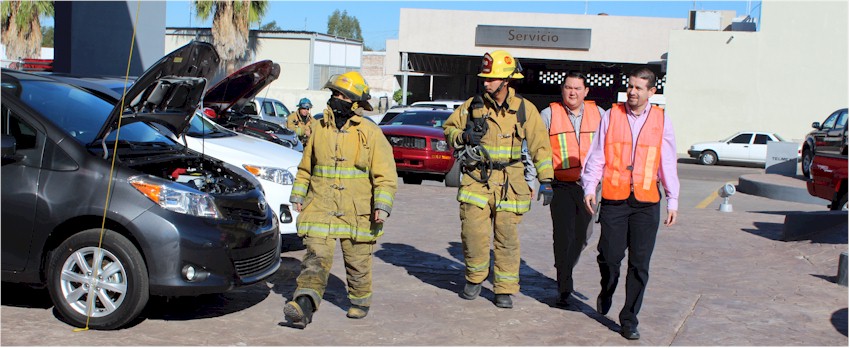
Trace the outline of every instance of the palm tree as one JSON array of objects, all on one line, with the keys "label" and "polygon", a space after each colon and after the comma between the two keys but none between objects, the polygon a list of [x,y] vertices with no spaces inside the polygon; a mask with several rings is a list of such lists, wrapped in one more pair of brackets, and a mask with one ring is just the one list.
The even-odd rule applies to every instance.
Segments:
[{"label": "palm tree", "polygon": [[246,0],[224,1],[213,1],[195,0],[194,4],[198,19],[207,20],[213,15],[212,31],[213,43],[228,73],[234,71],[239,60],[244,58],[248,49],[249,24],[260,22],[268,7],[268,0],[260,0],[252,1]]},{"label": "palm tree", "polygon": [[6,58],[16,60],[31,57],[39,57],[41,53],[42,35],[40,17],[54,15],[53,1],[1,1],[0,6],[0,31],[3,35],[0,41],[6,46]]}]

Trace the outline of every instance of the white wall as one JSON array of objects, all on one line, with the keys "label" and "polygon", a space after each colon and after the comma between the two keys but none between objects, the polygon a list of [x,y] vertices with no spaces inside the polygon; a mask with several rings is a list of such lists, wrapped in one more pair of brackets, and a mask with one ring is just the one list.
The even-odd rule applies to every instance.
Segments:
[{"label": "white wall", "polygon": [[760,32],[736,32],[674,31],[670,34],[667,79],[665,91],[668,112],[676,129],[677,151],[684,154],[692,143],[719,139],[745,129],[775,132],[787,139],[801,140],[811,129],[810,124],[814,121],[820,122],[834,110],[848,106],[848,2],[785,1],[781,2],[766,1],[762,4]]},{"label": "white wall", "polygon": [[[644,63],[662,60],[662,55],[667,52],[667,42],[671,30],[684,28],[687,21],[683,18],[661,18],[538,13],[435,10],[409,9],[404,8],[400,10],[398,51],[455,55],[480,56],[485,52],[500,48],[475,46],[475,33],[477,25],[517,26],[591,29],[591,44],[589,50],[540,49],[511,47],[503,47],[516,57],[550,59],[629,63]],[[517,11],[522,11],[521,2],[513,3],[498,3],[507,6],[515,6]],[[387,46],[388,56],[391,49]]]}]

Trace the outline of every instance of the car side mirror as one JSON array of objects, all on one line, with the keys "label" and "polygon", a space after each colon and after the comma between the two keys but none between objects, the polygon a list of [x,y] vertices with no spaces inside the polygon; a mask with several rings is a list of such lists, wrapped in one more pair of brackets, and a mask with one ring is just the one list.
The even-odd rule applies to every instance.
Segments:
[{"label": "car side mirror", "polygon": [[820,129],[820,125],[821,126],[819,122],[813,122],[811,126],[816,129]]}]

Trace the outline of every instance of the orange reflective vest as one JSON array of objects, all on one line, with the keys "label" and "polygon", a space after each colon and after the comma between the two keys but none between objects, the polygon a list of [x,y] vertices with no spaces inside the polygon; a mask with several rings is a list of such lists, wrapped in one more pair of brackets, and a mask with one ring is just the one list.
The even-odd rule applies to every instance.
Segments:
[{"label": "orange reflective vest", "polygon": [[602,182],[602,197],[609,200],[624,200],[628,198],[632,189],[637,200],[641,202],[660,202],[660,196],[657,185],[664,125],[664,110],[652,105],[647,120],[639,132],[633,161],[631,157],[633,145],[632,132],[627,116],[625,104],[613,104],[609,117],[609,124],[605,137],[605,163]]},{"label": "orange reflective vest", "polygon": [[575,130],[565,107],[559,102],[550,103],[549,107],[552,112],[550,122],[549,137],[552,150],[553,165],[555,172],[555,178],[560,181],[567,181],[574,182],[580,179],[582,165],[591,146],[593,136],[599,126],[601,116],[594,101],[585,101],[580,128],[579,139],[576,138]]}]

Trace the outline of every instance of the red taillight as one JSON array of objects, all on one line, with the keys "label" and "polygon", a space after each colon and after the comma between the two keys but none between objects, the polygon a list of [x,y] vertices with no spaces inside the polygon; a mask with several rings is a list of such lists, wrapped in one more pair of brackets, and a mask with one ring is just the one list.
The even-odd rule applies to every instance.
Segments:
[{"label": "red taillight", "polygon": [[203,114],[212,119],[214,119],[218,117],[215,111],[211,108],[204,108],[203,110]]}]

